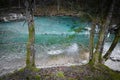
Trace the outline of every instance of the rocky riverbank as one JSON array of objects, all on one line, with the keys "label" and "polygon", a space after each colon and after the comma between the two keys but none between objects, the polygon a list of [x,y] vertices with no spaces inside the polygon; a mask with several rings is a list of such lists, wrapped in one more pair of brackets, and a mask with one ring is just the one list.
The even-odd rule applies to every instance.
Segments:
[{"label": "rocky riverbank", "polygon": [[[69,9],[63,8],[62,8],[58,11],[57,12],[56,6],[50,6],[46,7],[37,7],[35,10],[35,11],[34,15],[37,16],[77,16],[78,17],[83,16],[83,12]],[[12,8],[10,9],[0,9],[1,13],[0,14],[0,22],[17,21],[20,20],[24,20],[25,18],[25,9],[23,8]]]},{"label": "rocky riverbank", "polygon": [[7,14],[1,14],[0,18],[0,22],[5,22],[14,21],[25,20],[25,16],[21,13],[9,13]]}]

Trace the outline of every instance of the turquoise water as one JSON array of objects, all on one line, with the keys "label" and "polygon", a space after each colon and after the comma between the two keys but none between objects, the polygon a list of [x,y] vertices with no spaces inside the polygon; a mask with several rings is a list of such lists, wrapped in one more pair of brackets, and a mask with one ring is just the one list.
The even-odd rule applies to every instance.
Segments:
[{"label": "turquoise water", "polygon": [[[89,30],[91,23],[86,21],[87,22],[83,22],[82,19],[78,18],[79,17],[61,16],[46,16],[42,17],[36,17],[34,18],[35,24],[35,42],[36,54],[42,54],[47,55],[47,52],[45,51],[54,50],[63,49],[61,50],[66,49],[75,44],[75,45],[79,47],[79,49],[86,48],[88,48],[89,43],[89,39],[90,33],[89,35]],[[4,22],[0,23],[0,53],[1,57],[5,55],[15,54],[20,54],[20,56],[24,56],[26,52],[26,45],[28,37],[28,30],[27,23],[24,21],[15,21],[11,22]],[[74,30],[79,29],[77,28],[81,29],[79,33]],[[112,36],[109,37],[108,41],[112,39]],[[97,37],[96,36],[95,41],[97,40]],[[54,49],[53,47],[54,45]]]},{"label": "turquoise water", "polygon": [[[83,23],[80,18],[76,17],[64,16],[53,16],[49,17],[45,16],[47,17],[35,17],[34,22],[35,20],[35,41],[36,59],[36,65],[38,66],[42,66],[58,64],[67,64],[71,62],[74,62],[74,58],[76,62],[77,58],[79,58],[78,56],[81,49],[88,46],[89,35],[89,31],[88,31],[84,29],[79,33],[77,33],[73,30],[76,29],[79,27],[83,28],[86,27],[88,28],[90,24],[89,22]],[[26,49],[26,45],[28,37],[28,27],[26,22],[24,21],[14,21],[12,22],[1,22],[0,25],[0,75],[4,74],[4,72],[5,72],[17,69],[20,67],[22,67],[25,65]],[[56,55],[60,56],[58,57],[59,59],[53,61],[52,56],[53,56]],[[55,61],[59,61],[58,62],[53,62]],[[59,60],[63,60],[61,61],[60,62]],[[61,57],[61,59],[59,58],[60,57]],[[64,63],[65,62],[67,63]]]},{"label": "turquoise water", "polygon": [[[88,28],[90,28],[91,23],[86,21],[87,22],[83,22],[82,19],[81,19],[77,17],[63,16],[45,16],[43,17],[36,17],[34,18],[35,24],[35,43],[36,53],[39,54],[47,54],[47,49],[48,51],[50,50],[65,49],[72,45],[73,44],[77,44],[80,48],[88,48],[89,42],[89,32]],[[0,52],[1,57],[5,55],[12,54],[22,54],[19,56],[24,56],[26,52],[26,45],[28,37],[28,30],[27,23],[24,21],[15,21],[11,22],[4,22],[0,23]],[[77,29],[79,29],[78,28],[82,30],[78,33],[74,30]],[[97,39],[98,38],[94,39],[97,40]],[[53,48],[54,45],[54,49]]]},{"label": "turquoise water", "polygon": [[[85,27],[89,27],[90,23],[88,22],[82,22],[80,18],[76,17],[64,16],[49,16],[51,17],[45,16],[47,17],[35,17],[34,22],[35,20],[35,42],[36,58],[37,58],[44,62],[44,60],[48,59],[50,55],[55,54],[63,54],[67,55],[70,54],[74,55],[79,54],[79,51],[81,48],[88,47],[89,39],[89,31],[88,31],[84,29],[79,33],[77,33],[73,30],[76,29],[79,27],[83,28]],[[28,37],[28,27],[26,22],[24,21],[15,21],[11,22],[5,22],[0,23],[0,57],[1,63],[5,62],[7,60],[11,61],[13,59],[18,59],[24,58],[25,60],[26,50],[26,45]],[[3,65],[1,64],[0,64],[1,67]]]},{"label": "turquoise water", "polygon": [[[75,36],[74,37],[75,31],[73,31],[73,28],[82,27],[80,28],[85,27],[87,26],[88,28],[89,23],[83,23],[81,22],[80,24],[80,18],[74,17],[62,16],[64,17],[36,17],[35,20],[35,31],[36,37],[35,35],[36,39],[35,40],[36,44],[49,44],[60,43],[65,42],[65,43],[73,41],[74,42],[79,42],[86,43],[84,39],[87,39],[88,41],[88,34],[86,34],[83,32],[81,32],[81,35],[77,35]],[[0,33],[1,31],[0,38],[0,43],[25,43],[27,42],[28,34],[28,30],[27,23],[26,23],[23,21],[19,22],[12,22],[4,23],[0,23]],[[79,37],[82,37],[80,40]],[[84,36],[81,36],[83,35],[84,33]]]},{"label": "turquoise water", "polygon": [[[76,17],[64,16],[53,16],[49,17],[47,16],[45,17],[35,17],[35,41],[36,59],[36,65],[38,66],[42,66],[42,67],[55,65],[59,64],[61,65],[66,64],[68,65],[72,63],[80,63],[82,60],[80,58],[81,53],[85,53],[81,50],[85,49],[86,53],[88,53],[89,37],[90,37],[89,30],[91,23],[86,21],[87,22],[83,22],[80,18]],[[15,21],[11,22],[1,22],[0,25],[0,75],[4,74],[5,71],[6,73],[12,70],[14,70],[24,66],[25,65],[26,49],[26,45],[28,37],[28,30],[27,23],[24,21]],[[106,45],[105,43],[105,51],[108,49],[111,43],[111,40],[113,40],[113,36],[111,36],[106,40],[108,41]],[[115,54],[116,54],[120,55],[119,51],[120,49],[119,49],[120,44],[118,44],[118,45],[114,51],[112,52]],[[80,29],[80,32],[78,33],[74,30],[79,29]],[[97,40],[97,36],[98,37],[96,34],[95,40]]]}]

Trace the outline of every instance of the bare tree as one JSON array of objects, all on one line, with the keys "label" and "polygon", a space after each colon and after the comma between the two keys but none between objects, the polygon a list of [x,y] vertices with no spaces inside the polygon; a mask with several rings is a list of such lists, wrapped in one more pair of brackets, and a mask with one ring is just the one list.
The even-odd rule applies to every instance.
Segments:
[{"label": "bare tree", "polygon": [[[114,9],[115,1],[116,0],[112,0],[111,5],[110,5],[106,20],[105,21],[105,22],[102,21],[103,19],[103,17],[100,18],[102,18],[99,22],[100,28],[98,39],[98,42],[97,43],[95,52],[93,54],[93,47],[94,49],[93,41],[90,41],[90,53],[91,57],[90,60],[91,58],[90,62],[92,62],[94,66],[95,65],[99,63],[102,63],[103,59],[102,56],[103,48],[107,33],[108,33],[109,26],[112,18],[112,14]],[[92,29],[91,32],[90,40],[93,40],[94,35],[93,34],[95,30],[93,29],[95,29],[93,25],[92,27],[93,31]]]},{"label": "bare tree", "polygon": [[25,1],[26,11],[26,19],[28,23],[28,27],[29,35],[27,45],[27,50],[26,63],[26,67],[35,67],[35,51],[34,47],[35,39],[35,34],[34,21],[34,0],[27,0]]}]

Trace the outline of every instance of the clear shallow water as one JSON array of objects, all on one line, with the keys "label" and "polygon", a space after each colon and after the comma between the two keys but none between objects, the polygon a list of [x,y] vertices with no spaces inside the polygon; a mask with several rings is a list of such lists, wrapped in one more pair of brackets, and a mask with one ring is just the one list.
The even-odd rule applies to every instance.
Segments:
[{"label": "clear shallow water", "polygon": [[[51,16],[53,17],[36,17],[35,20],[35,34],[36,39],[35,40],[36,58],[36,64],[39,68],[39,66],[43,67],[48,66],[54,66],[66,64],[79,63],[80,61],[79,59],[80,51],[83,48],[88,46],[89,34],[84,33],[84,31],[83,30],[80,34],[76,34],[75,36],[75,32],[73,30],[74,28],[83,27],[88,27],[89,23],[85,23],[81,22],[80,18],[74,17],[63,16],[61,17],[57,17]],[[0,71],[1,75],[13,70],[20,68],[25,66],[26,46],[26,44],[28,36],[28,32],[27,23],[24,22],[26,21],[22,21],[20,22],[14,22],[0,23]],[[86,32],[88,32],[87,30]],[[84,45],[86,46],[83,46]]]},{"label": "clear shallow water", "polygon": [[[50,17],[35,17],[35,29],[36,33],[35,37],[36,37],[35,41],[36,57],[36,63],[37,67],[56,66],[62,65],[79,64],[87,63],[87,61],[84,61],[88,59],[88,53],[89,35],[89,31],[86,29],[90,27],[90,23],[86,22],[87,23],[82,22],[80,18],[75,17],[63,16],[59,16],[57,17],[54,16]],[[24,20],[20,22],[14,22],[0,23],[0,71],[1,75],[11,71],[25,66],[26,42],[27,42],[28,34],[28,30],[27,25]],[[77,27],[86,28],[79,33],[75,33],[73,29],[79,28]],[[81,56],[84,52],[86,55],[87,56]],[[105,50],[108,46],[110,45],[106,45]],[[110,41],[112,37],[111,38],[107,40]],[[118,50],[119,50],[119,45],[117,49]],[[119,51],[118,52],[118,54],[120,54]]]},{"label": "clear shallow water", "polygon": [[[81,22],[80,18],[74,17],[70,17],[66,16],[60,17],[59,16],[57,17],[51,16],[53,17],[35,17],[35,31],[36,33],[35,38],[36,36],[35,42],[36,50],[36,54],[40,54],[39,56],[43,55],[42,54],[46,55],[47,51],[51,50],[51,49],[55,50],[61,49],[59,50],[64,49],[70,46],[75,43],[77,43],[77,46],[80,46],[85,47],[83,46],[84,44],[86,48],[88,46],[89,34],[87,34],[83,31],[79,34],[73,35],[76,33],[71,29],[79,27],[88,27],[88,25],[90,24]],[[22,21],[20,22],[14,22],[0,23],[0,34],[0,48],[1,54],[0,52],[1,57],[5,55],[9,55],[13,54],[16,55],[20,55],[15,57],[18,57],[23,56],[24,58],[26,51],[26,45],[25,45],[27,41],[28,35],[28,30],[27,23],[24,22],[26,21]],[[86,32],[88,32],[87,30]],[[81,37],[83,38],[80,38]]]}]

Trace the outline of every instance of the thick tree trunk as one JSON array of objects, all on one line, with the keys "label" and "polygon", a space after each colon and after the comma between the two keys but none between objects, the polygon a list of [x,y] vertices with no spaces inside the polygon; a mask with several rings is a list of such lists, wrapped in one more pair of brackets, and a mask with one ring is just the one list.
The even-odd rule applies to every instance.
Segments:
[{"label": "thick tree trunk", "polygon": [[97,60],[95,60],[95,65],[97,63],[101,63],[101,55],[102,57],[101,48],[103,47],[102,43],[104,38],[105,33],[104,35],[105,30],[103,26],[101,26],[101,28],[99,32],[98,42],[97,43],[96,50],[94,54],[95,56],[93,57]]},{"label": "thick tree trunk", "polygon": [[109,57],[110,59],[110,56],[112,52],[116,46],[119,41],[120,37],[120,24],[118,28],[118,29],[115,34],[115,37],[109,49],[103,57],[105,60],[106,61]]},{"label": "thick tree trunk", "polygon": [[109,12],[105,23],[101,25],[101,28],[99,33],[98,42],[96,48],[96,50],[93,56],[93,60],[94,64],[95,65],[99,63],[102,63],[103,59],[102,61],[102,55],[104,44],[106,37],[106,36],[108,32],[109,26],[112,18],[112,14],[114,9],[114,5],[115,1],[114,3],[115,0],[113,0],[113,3],[111,3],[110,11]]},{"label": "thick tree trunk", "polygon": [[34,22],[34,13],[33,15],[34,12],[33,7],[34,3],[33,2],[35,1],[31,0],[26,0],[25,7],[26,5],[26,17],[28,24],[28,30],[29,34],[27,46],[27,52],[26,63],[26,67],[35,67],[35,51],[34,47],[35,39],[35,35]]},{"label": "thick tree trunk", "polygon": [[110,25],[112,18],[113,12],[114,10],[115,0],[112,0],[112,1],[108,15],[106,19],[106,22],[103,26],[104,32],[103,30],[104,37],[101,45],[100,52],[101,54],[103,52],[103,48],[106,38],[108,34],[108,31],[110,27]]}]

